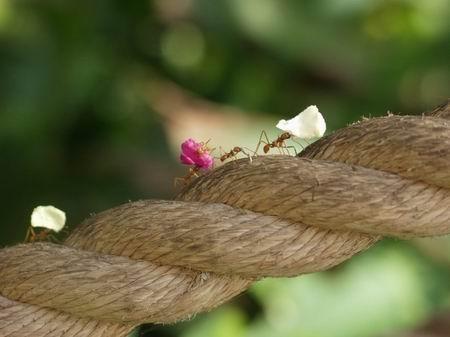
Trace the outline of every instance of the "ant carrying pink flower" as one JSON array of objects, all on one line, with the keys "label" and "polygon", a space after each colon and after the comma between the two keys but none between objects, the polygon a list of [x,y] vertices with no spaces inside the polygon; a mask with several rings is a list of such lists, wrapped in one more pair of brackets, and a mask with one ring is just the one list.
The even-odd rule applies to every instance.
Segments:
[{"label": "ant carrying pink flower", "polygon": [[208,170],[212,168],[214,163],[213,157],[210,154],[211,149],[207,148],[207,143],[197,142],[190,138],[181,144],[181,149],[180,160],[182,164],[189,165],[193,165],[201,169]]},{"label": "ant carrying pink flower", "polygon": [[182,178],[176,178],[175,183],[181,180],[184,184],[188,184],[193,177],[198,177],[201,170],[206,171],[212,169],[214,165],[214,159],[210,152],[214,150],[207,147],[209,140],[205,143],[206,142],[197,142],[191,138],[189,138],[181,144],[181,149],[180,160],[182,164],[191,166],[188,175]]}]

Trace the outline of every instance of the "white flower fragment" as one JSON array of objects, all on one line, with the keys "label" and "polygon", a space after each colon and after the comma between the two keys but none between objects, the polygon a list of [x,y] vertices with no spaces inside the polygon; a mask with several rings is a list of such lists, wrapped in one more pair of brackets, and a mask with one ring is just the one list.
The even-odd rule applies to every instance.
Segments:
[{"label": "white flower fragment", "polygon": [[40,227],[49,229],[55,232],[59,232],[64,227],[66,220],[66,213],[57,208],[53,206],[49,205],[50,206],[39,206],[34,209],[31,216],[31,227]]},{"label": "white flower fragment", "polygon": [[304,110],[293,118],[287,121],[283,119],[277,123],[276,127],[281,130],[287,132],[296,137],[304,139],[314,138],[318,138],[322,137],[326,130],[326,124],[324,118],[315,105],[311,105]]}]

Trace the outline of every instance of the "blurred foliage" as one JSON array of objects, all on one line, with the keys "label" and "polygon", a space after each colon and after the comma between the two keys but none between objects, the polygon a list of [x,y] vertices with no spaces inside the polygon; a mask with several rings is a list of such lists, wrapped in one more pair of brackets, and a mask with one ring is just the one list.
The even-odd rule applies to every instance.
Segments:
[{"label": "blurred foliage", "polygon": [[229,336],[242,337],[302,336],[307,337],[323,336],[344,337],[377,336],[413,325],[423,321],[435,310],[450,305],[450,271],[442,266],[432,265],[407,245],[397,242],[384,242],[365,254],[355,257],[351,262],[324,273],[319,273],[288,279],[267,279],[256,284],[249,292],[262,305],[263,311],[252,320],[248,320],[246,312],[236,305],[222,308],[206,317],[188,324],[181,337]]},{"label": "blurred foliage", "polygon": [[[449,53],[450,49],[449,4],[447,0],[338,0],[215,0],[138,0],[130,1],[108,0],[0,0],[0,176],[2,221],[0,225],[0,242],[2,246],[19,242],[24,236],[32,208],[39,204],[53,204],[67,211],[70,225],[74,226],[89,214],[131,200],[142,198],[169,198],[173,193],[173,176],[184,174],[169,147],[167,121],[153,101],[152,82],[160,79],[176,84],[205,101],[238,108],[256,121],[265,116],[288,117],[310,104],[317,104],[324,113],[330,130],[344,126],[364,115],[381,115],[389,111],[414,114],[431,108],[446,99],[450,88]],[[411,244],[391,241],[384,243],[332,271],[290,279],[263,281],[229,304],[189,322],[167,327],[145,326],[135,335],[196,337],[273,336],[337,337],[342,336],[395,336],[396,331],[418,326],[439,310],[450,306],[448,257],[448,244],[433,246],[433,253]]]}]

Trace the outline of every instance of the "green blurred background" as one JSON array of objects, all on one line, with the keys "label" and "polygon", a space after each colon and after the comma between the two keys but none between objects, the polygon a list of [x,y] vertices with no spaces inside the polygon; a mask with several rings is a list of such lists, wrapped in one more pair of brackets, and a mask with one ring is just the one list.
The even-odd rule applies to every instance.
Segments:
[{"label": "green blurred background", "polygon": [[[331,131],[365,116],[383,115],[388,111],[406,114],[421,113],[446,100],[450,87],[449,57],[450,53],[449,4],[448,0],[360,0],[144,0],[123,1],[115,0],[0,0],[0,171],[1,201],[0,246],[11,245],[23,240],[31,211],[37,205],[52,204],[66,211],[72,228],[88,215],[131,200],[150,198],[171,198],[175,193],[173,178],[184,175],[186,170],[177,161],[179,142],[189,136],[223,146],[246,145],[253,148],[262,129],[275,136],[274,124],[278,119],[291,117],[310,104],[318,104]],[[226,337],[280,337],[450,336],[450,242],[445,238],[406,242],[387,240],[331,271],[289,279],[266,279],[233,301],[212,312],[173,326],[142,326],[135,336]]]}]

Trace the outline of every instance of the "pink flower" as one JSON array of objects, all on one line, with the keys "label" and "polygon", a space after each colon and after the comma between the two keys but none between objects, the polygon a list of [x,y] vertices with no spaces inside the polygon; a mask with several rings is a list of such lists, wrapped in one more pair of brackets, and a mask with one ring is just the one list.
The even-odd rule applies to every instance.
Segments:
[{"label": "pink flower", "polygon": [[194,139],[189,138],[181,144],[181,151],[180,160],[182,164],[189,165],[193,165],[199,168],[207,170],[212,169],[214,161],[212,156],[210,154],[208,149],[203,142],[198,143]]}]

